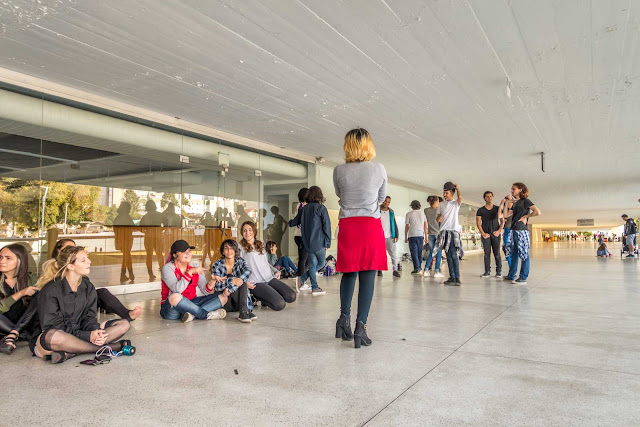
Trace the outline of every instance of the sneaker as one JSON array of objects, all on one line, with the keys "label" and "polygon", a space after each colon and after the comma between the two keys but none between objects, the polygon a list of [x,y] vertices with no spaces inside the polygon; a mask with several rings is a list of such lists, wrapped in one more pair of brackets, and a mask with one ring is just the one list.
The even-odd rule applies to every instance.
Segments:
[{"label": "sneaker", "polygon": [[436,271],[433,277],[436,278],[444,278],[444,275],[438,271]]},{"label": "sneaker", "polygon": [[634,254],[630,254],[626,257],[629,258],[635,258],[635,255]]},{"label": "sneaker", "polygon": [[402,276],[400,275],[399,270],[398,272],[397,270],[393,272],[393,276],[399,278]]},{"label": "sneaker", "polygon": [[323,295],[327,293],[322,289],[323,288],[318,287],[314,289],[312,289],[312,296]]},{"label": "sneaker", "polygon": [[496,273],[495,277],[498,278],[498,279],[503,277],[501,273]]},{"label": "sneaker", "polygon": [[419,275],[418,276],[422,274],[421,270],[413,270],[411,274],[415,276],[415,275]]},{"label": "sneaker", "polygon": [[299,289],[300,291],[304,291],[311,290],[311,288],[310,284],[303,284]]},{"label": "sneaker", "polygon": [[525,285],[527,284],[527,280],[525,279],[519,279],[515,280],[512,280],[512,283],[515,284]]},{"label": "sneaker", "polygon": [[207,314],[207,320],[220,320],[225,318],[226,316],[226,310],[222,308],[217,310],[211,311]]},{"label": "sneaker", "polygon": [[382,271],[378,271],[377,274],[380,278],[383,274]]},{"label": "sneaker", "polygon": [[516,279],[509,278],[508,276],[504,276],[502,277],[504,281],[512,281]]},{"label": "sneaker", "polygon": [[295,278],[295,289],[296,293],[299,293],[300,289],[300,279],[297,275]]},{"label": "sneaker", "polygon": [[461,284],[461,280],[458,278],[455,279],[455,284],[456,286],[460,286]]},{"label": "sneaker", "polygon": [[257,314],[256,316],[253,312],[249,312],[249,317],[251,321],[253,321],[257,320]]},{"label": "sneaker", "polygon": [[195,316],[188,312],[186,312],[182,314],[181,318],[182,322],[187,323],[192,321],[195,317]]},{"label": "sneaker", "polygon": [[426,277],[430,277],[431,275],[431,271],[429,270],[424,270],[424,272],[423,276]]},{"label": "sneaker", "polygon": [[240,322],[245,323],[251,323],[252,318],[251,320],[250,313],[248,312],[240,312],[238,319]]},{"label": "sneaker", "polygon": [[485,278],[490,277],[490,272],[485,272],[484,274],[479,277],[481,277]]},{"label": "sneaker", "polygon": [[455,279],[451,277],[442,283],[445,285],[455,285]]}]

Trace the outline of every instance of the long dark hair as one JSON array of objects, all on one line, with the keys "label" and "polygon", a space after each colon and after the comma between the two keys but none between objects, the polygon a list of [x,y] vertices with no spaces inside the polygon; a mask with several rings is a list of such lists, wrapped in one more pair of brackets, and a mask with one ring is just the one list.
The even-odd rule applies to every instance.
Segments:
[{"label": "long dark hair", "polygon": [[66,243],[72,242],[75,247],[76,243],[73,239],[68,238],[64,238],[59,240],[58,240],[53,248],[51,255],[51,258],[56,259],[60,251]]},{"label": "long dark hair", "polygon": [[241,239],[240,244],[245,250],[247,252],[251,252],[255,249],[259,254],[263,254],[265,249],[263,243],[257,239],[257,229],[256,224],[252,221],[245,221],[242,225],[240,229],[242,235],[242,231],[246,225],[250,225],[253,231],[254,235],[254,245],[252,246],[248,243],[244,237]]},{"label": "long dark hair", "polygon": [[[16,278],[16,283],[13,289],[16,292],[24,289],[29,286],[29,277],[28,268],[29,254],[23,245],[15,243],[4,246],[1,250],[7,249],[15,255],[17,260],[16,272],[14,278]],[[5,282],[6,276],[4,273],[0,273],[0,294],[2,298],[6,297],[2,292],[2,286]]]}]

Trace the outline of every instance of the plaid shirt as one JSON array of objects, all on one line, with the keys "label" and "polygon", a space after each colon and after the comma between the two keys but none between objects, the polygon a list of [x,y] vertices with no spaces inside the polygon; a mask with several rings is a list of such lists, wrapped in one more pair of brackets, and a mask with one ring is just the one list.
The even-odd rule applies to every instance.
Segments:
[{"label": "plaid shirt", "polygon": [[233,278],[240,278],[245,285],[251,274],[251,271],[244,259],[239,257],[235,259],[235,262],[232,271],[232,277],[228,277],[227,273],[227,269],[225,265],[225,259],[219,259],[213,263],[211,272],[213,276],[226,277],[226,280],[222,282],[216,282],[215,290],[221,292],[226,288],[232,293],[236,291],[239,288],[233,284]]}]

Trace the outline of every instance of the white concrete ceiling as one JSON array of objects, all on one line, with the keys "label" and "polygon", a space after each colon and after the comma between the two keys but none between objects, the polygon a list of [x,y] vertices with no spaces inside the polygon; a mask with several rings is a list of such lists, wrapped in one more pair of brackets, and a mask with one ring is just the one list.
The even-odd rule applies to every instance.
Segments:
[{"label": "white concrete ceiling", "polygon": [[[574,223],[577,218],[596,218],[596,224],[616,224],[622,211],[639,214],[640,139],[640,2],[636,0],[401,0],[125,1],[1,0],[0,5],[0,67],[19,72],[246,137],[340,162],[344,133],[360,125],[372,132],[380,161],[393,177],[437,189],[446,180],[458,181],[467,197],[479,202],[484,189],[505,195],[513,181],[524,181],[531,189],[531,199],[544,211],[539,223]],[[546,173],[540,170],[540,151],[546,152]],[[507,75],[512,82],[510,99],[506,94]]]}]

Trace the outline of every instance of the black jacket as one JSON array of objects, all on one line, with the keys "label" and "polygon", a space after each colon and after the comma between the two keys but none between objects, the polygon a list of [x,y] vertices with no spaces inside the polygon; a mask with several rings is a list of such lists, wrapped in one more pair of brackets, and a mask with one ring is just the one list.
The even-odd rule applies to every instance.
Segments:
[{"label": "black jacket", "polygon": [[91,331],[101,328],[96,318],[97,314],[97,293],[94,286],[87,277],[83,277],[81,283],[76,292],[72,291],[66,279],[62,278],[51,281],[39,291],[38,302],[38,314],[42,331],[49,329],[58,329],[71,334],[89,343]]},{"label": "black jacket", "polygon": [[327,209],[322,203],[312,202],[306,204],[298,213],[294,219],[289,221],[289,226],[293,227],[301,225],[301,236],[304,249],[309,253],[314,253],[326,248],[329,248],[331,244],[331,225]]}]

